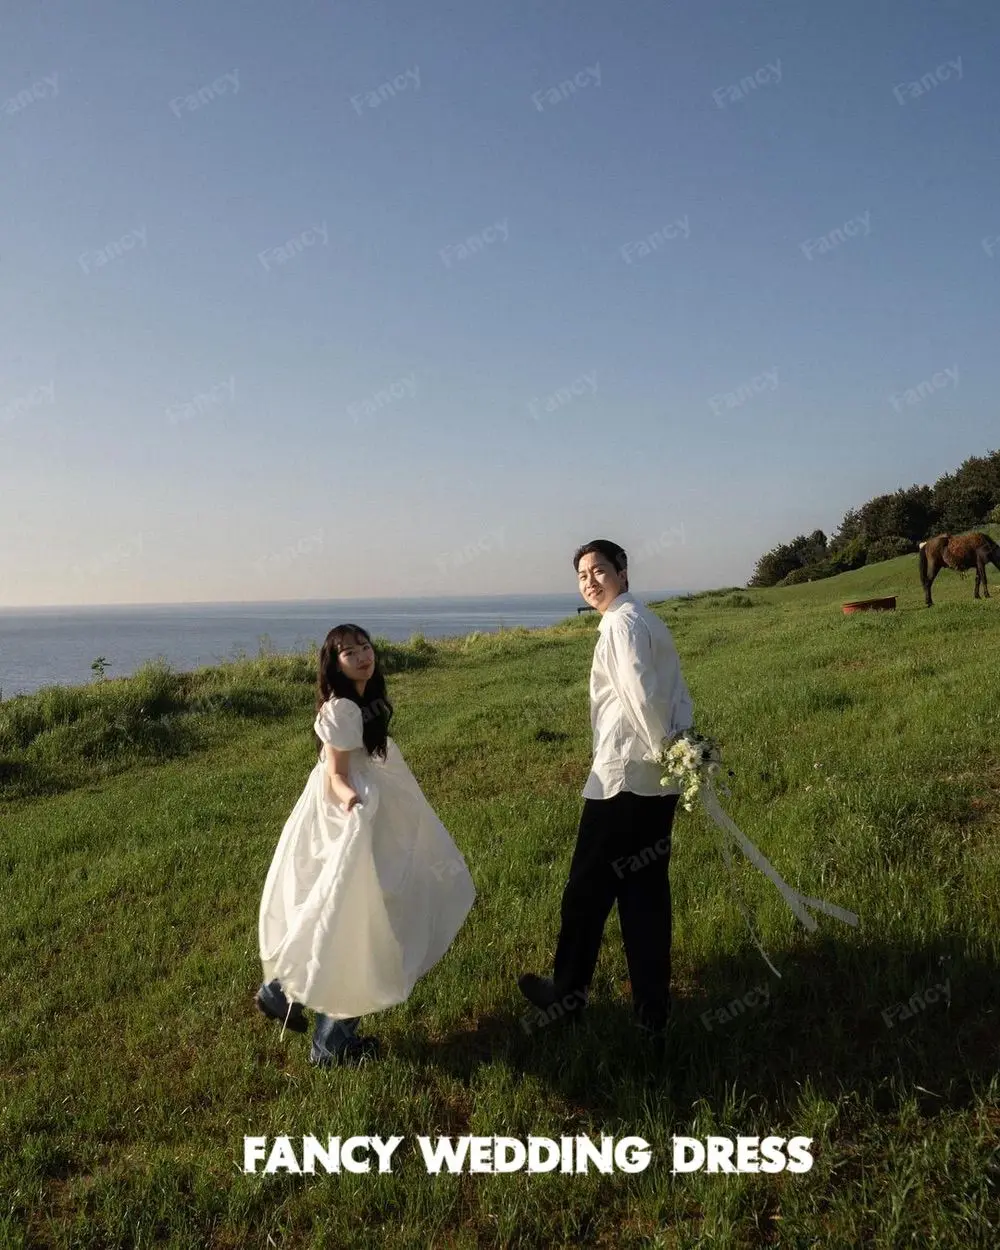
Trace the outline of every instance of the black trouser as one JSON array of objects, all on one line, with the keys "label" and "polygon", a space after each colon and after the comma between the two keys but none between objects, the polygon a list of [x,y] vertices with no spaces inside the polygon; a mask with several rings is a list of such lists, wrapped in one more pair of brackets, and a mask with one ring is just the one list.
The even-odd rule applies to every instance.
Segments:
[{"label": "black trouser", "polygon": [[610,799],[586,799],[561,908],[561,927],[554,962],[554,985],[560,997],[578,993],[581,1002],[594,974],[605,923],[616,899],[635,1008],[642,1022],[656,1029],[665,1026],[670,1004],[671,903],[668,873],[672,822],[678,799],[676,795],[639,796],[624,790]]}]

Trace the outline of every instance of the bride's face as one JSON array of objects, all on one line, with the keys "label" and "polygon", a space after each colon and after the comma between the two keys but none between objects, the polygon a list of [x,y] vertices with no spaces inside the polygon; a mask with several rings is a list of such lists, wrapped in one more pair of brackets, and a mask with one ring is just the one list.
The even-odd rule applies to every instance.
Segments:
[{"label": "bride's face", "polygon": [[370,642],[360,636],[356,636],[352,641],[345,642],[338,651],[338,664],[340,668],[349,679],[357,683],[364,683],[373,675],[375,664],[374,650]]}]

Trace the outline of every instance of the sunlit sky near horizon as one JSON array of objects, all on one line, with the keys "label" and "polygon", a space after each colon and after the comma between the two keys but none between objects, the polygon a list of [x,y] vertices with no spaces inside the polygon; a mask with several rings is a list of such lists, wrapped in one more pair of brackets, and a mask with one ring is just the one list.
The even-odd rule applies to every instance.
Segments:
[{"label": "sunlit sky near horizon", "polygon": [[120,3],[49,0],[5,14],[0,63],[0,140],[9,185],[0,248],[0,606],[561,593],[575,588],[570,555],[587,538],[610,536],[629,550],[633,586],[694,589],[745,582],[762,551],[818,527],[832,534],[845,510],[880,492],[927,481],[998,445],[996,342],[1000,272],[1000,10],[988,2],[804,5],[798,0],[600,4],[585,0],[475,5],[452,3]]}]

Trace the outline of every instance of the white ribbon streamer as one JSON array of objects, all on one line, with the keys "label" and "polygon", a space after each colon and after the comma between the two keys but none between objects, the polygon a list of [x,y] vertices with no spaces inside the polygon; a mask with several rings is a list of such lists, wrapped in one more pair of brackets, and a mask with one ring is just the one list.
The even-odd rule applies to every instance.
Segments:
[{"label": "white ribbon streamer", "polygon": [[[855,913],[831,903],[801,894],[787,883],[762,853],[742,832],[722,808],[711,779],[702,780],[699,791],[706,814],[723,833],[728,835],[737,843],[751,863],[775,884],[793,913],[806,929],[814,931],[819,927],[809,908],[828,915],[852,926],[858,926],[859,918]],[[729,874],[734,894],[747,922],[751,938],[771,970],[780,978],[781,974],[775,967],[756,936],[750,914],[737,889],[730,847],[726,838],[721,838],[720,846]]]}]

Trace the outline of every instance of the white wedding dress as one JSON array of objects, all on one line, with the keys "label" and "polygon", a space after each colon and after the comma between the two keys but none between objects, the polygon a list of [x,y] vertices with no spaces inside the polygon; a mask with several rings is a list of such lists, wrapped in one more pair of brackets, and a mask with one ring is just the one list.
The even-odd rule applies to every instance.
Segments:
[{"label": "white wedding dress", "polygon": [[314,729],[325,744],[350,752],[348,777],[361,800],[348,815],[331,790],[324,749],[284,827],[267,876],[259,911],[259,942],[265,982],[278,979],[287,998],[339,1020],[382,1010],[406,1000],[415,984],[448,950],[473,904],[476,893],[465,861],[426,799],[393,739],[388,739],[386,760],[370,757],[363,744],[361,708],[350,699],[332,698],[319,710]]}]

